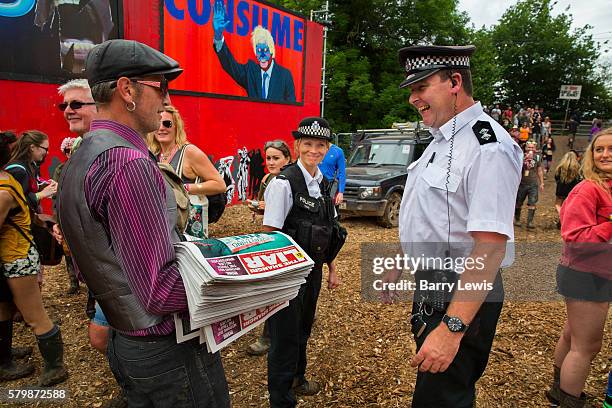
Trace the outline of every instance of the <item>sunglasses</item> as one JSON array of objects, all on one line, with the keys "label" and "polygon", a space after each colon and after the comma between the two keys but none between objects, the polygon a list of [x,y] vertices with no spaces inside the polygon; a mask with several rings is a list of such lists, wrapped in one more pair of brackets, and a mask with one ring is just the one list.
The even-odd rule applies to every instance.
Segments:
[{"label": "sunglasses", "polygon": [[[133,82],[159,89],[161,93],[164,98],[168,95],[168,82],[166,78],[162,76],[161,81],[155,81],[147,80],[140,78],[128,78]],[[114,89],[117,85],[117,81],[114,81],[110,87]]]},{"label": "sunglasses", "polygon": [[269,141],[264,144],[264,151],[268,149],[269,148],[273,148],[278,149],[282,151],[288,150],[288,146],[284,142],[280,141]]},{"label": "sunglasses", "polygon": [[73,110],[75,111],[81,109],[83,106],[88,105],[96,105],[96,103],[94,102],[88,102],[72,101],[68,103],[64,102],[57,105],[59,110],[63,112],[69,107]]},{"label": "sunglasses", "polygon": [[164,127],[169,129],[173,127],[173,122],[170,120],[162,120],[161,123]]}]

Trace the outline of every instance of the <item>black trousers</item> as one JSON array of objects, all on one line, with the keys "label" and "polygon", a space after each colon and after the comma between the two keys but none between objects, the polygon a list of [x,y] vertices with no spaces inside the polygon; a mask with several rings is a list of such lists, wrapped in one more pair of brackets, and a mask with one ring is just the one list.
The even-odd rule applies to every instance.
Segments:
[{"label": "black trousers", "polygon": [[[472,408],[475,400],[475,384],[484,372],[487,364],[497,324],[503,305],[503,284],[500,273],[498,274],[494,288],[475,316],[462,340],[456,357],[445,372],[435,374],[418,372],[412,403],[412,408]],[[424,320],[427,324],[426,330],[420,337],[415,339],[417,344],[417,351],[421,348],[428,334],[439,325],[444,314],[443,312],[435,312],[430,316],[423,315]],[[418,305],[415,301],[413,305],[413,313],[417,312]]]},{"label": "black trousers", "polygon": [[268,388],[270,396],[270,408],[284,408],[295,407],[297,402],[292,389],[294,378],[299,382],[304,381],[307,362],[307,344],[313,326],[317,302],[320,292],[322,276],[322,264],[317,263],[300,289],[297,297],[289,302],[289,306],[281,310],[267,320],[269,329],[271,345],[268,354]]}]

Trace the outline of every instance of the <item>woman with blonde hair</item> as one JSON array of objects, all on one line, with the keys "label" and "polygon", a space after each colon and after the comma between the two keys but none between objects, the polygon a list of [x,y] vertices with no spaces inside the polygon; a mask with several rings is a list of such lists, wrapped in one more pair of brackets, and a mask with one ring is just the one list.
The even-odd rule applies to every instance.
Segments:
[{"label": "woman with blonde hair", "polygon": [[[556,189],[556,194],[555,207],[559,215],[560,214],[562,205],[572,189],[581,181],[580,166],[576,153],[573,151],[568,151],[562,158],[555,171]],[[560,227],[560,221],[558,226]]]},{"label": "woman with blonde hair", "polygon": [[149,133],[147,137],[149,148],[158,158],[161,163],[167,163],[171,165],[184,182],[185,188],[189,194],[198,195],[211,195],[226,192],[225,182],[206,154],[199,148],[188,141],[183,120],[178,110],[170,105],[166,105],[161,115],[160,127],[157,131]]},{"label": "woman with blonde hair", "polygon": [[583,389],[590,370],[590,364],[601,349],[605,324],[612,295],[612,271],[610,264],[612,253],[612,127],[595,135],[585,153],[581,168],[584,179],[569,194],[561,209],[561,232],[564,243],[563,251],[557,271],[557,290],[565,299],[567,319],[554,353],[554,382],[547,395],[552,402],[560,402],[560,407],[586,407],[586,400]]}]

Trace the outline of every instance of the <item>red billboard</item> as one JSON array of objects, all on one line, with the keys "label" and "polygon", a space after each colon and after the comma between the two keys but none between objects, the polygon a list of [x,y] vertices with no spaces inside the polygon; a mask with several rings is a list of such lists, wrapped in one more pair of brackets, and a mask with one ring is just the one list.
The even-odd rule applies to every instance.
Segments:
[{"label": "red billboard", "polygon": [[[292,132],[303,117],[319,115],[323,40],[322,26],[287,11],[264,3],[227,1],[224,5],[227,12],[225,21],[232,18],[234,22],[225,26],[223,36],[230,44],[237,62],[257,61],[252,47],[244,46],[250,54],[243,57],[235,47],[240,41],[249,44],[255,10],[259,10],[257,24],[262,25],[262,16],[267,16],[269,31],[276,40],[274,58],[279,58],[279,64],[291,71],[297,102],[273,102],[259,98],[252,98],[223,70],[217,57],[212,50],[214,30],[211,25],[208,44],[189,37],[190,7],[202,14],[207,3],[214,8],[215,0],[129,0],[97,0],[86,3],[110,4],[113,28],[110,35],[140,41],[158,49],[167,46],[168,36],[182,46],[185,50],[165,51],[180,61],[185,70],[179,79],[170,83],[171,102],[181,111],[189,141],[202,149],[211,159],[228,184],[228,197],[231,201],[242,200],[256,192],[264,171],[262,148],[265,141],[280,138],[292,143]],[[40,32],[35,23],[35,6],[20,17],[0,18],[0,44],[7,53],[0,63],[0,89],[0,130],[12,130],[19,132],[29,129],[39,129],[50,136],[49,154],[42,168],[42,176],[47,179],[57,164],[66,159],[60,150],[61,139],[70,135],[65,119],[56,106],[62,99],[57,92],[57,86],[73,76],[75,65],[63,64],[58,51],[61,47],[59,31],[54,31],[50,38],[47,31]],[[205,83],[197,82],[202,73],[191,73],[198,64],[205,67],[207,61],[223,79],[227,88],[203,91]],[[165,26],[169,25],[168,5],[184,11],[185,26],[177,31],[169,31]],[[10,46],[28,40],[31,64],[12,65],[23,53],[20,47]],[[275,19],[282,22],[284,17],[290,17],[291,37],[283,36],[273,26]],[[241,17],[248,16],[250,33],[241,37],[237,31],[241,26]],[[48,50],[47,59],[38,56],[33,50]],[[181,61],[180,55],[192,55],[193,60]],[[199,56],[200,50],[212,52],[209,57]],[[50,56],[54,56],[52,65],[44,65],[38,59],[43,59],[50,64]],[[297,62],[286,56],[288,52],[295,53]],[[305,27],[301,31],[297,22],[304,21]],[[215,17],[213,9],[209,15],[209,21]],[[48,21],[58,23],[58,17]],[[4,22],[16,29],[8,29]]]},{"label": "red billboard", "polygon": [[172,85],[173,89],[211,96],[247,98],[253,100],[281,103],[303,103],[303,86],[306,25],[304,18],[287,11],[253,0],[216,0],[197,2],[190,0],[166,0],[163,14],[162,31],[162,49],[187,69]]}]

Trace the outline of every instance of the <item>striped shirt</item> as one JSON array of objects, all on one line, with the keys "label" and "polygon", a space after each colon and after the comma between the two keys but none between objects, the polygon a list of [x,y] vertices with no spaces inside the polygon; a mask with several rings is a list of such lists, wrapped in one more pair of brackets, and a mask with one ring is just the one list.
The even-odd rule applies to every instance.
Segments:
[{"label": "striped shirt", "polygon": [[101,223],[108,236],[117,258],[126,276],[131,290],[149,313],[166,317],[163,322],[151,327],[124,333],[132,336],[165,335],[174,332],[173,312],[183,312],[187,310],[187,302],[185,290],[176,262],[175,254],[167,226],[166,217],[166,197],[164,180],[155,162],[151,159],[146,145],[142,137],[134,130],[116,122],[105,120],[92,121],[91,131],[102,129],[110,130],[134,145],[136,149],[119,147],[108,150],[102,154],[94,161],[85,178],[85,195],[88,206],[95,220]]}]

